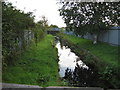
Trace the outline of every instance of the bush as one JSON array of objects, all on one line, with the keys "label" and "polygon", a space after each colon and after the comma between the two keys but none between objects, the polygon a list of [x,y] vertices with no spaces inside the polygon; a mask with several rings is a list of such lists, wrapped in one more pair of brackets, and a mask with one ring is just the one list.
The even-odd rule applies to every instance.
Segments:
[{"label": "bush", "polygon": [[12,61],[13,63],[16,57],[20,52],[22,48],[24,50],[26,45],[25,36],[24,38],[25,34],[25,30],[28,30],[33,28],[34,26],[34,21],[33,21],[34,19],[31,12],[25,13],[24,12],[19,10],[14,7],[13,7],[11,3],[2,2],[2,18],[3,16],[2,23],[2,47],[3,45],[2,50],[2,55],[3,59],[2,57],[3,63],[3,70],[9,63],[10,65]]}]

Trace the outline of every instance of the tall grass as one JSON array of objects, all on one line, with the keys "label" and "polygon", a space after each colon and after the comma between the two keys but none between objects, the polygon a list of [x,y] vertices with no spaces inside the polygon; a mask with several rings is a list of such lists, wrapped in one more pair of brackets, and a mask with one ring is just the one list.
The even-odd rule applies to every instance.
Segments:
[{"label": "tall grass", "polygon": [[109,64],[113,66],[118,66],[118,46],[112,46],[106,43],[98,42],[97,44],[93,45],[92,40],[84,39],[71,35],[64,35],[66,34],[62,35],[63,38],[69,41],[75,45],[76,45],[81,48],[85,49],[91,53],[96,56],[105,63]]},{"label": "tall grass", "polygon": [[[95,86],[99,86],[105,88],[120,88],[120,67],[118,58],[118,54],[120,54],[118,51],[119,46],[112,46],[106,43],[98,42],[97,44],[93,45],[91,40],[84,39],[71,35],[59,34],[59,36],[61,39],[62,43],[64,43],[70,47],[72,51],[76,53],[85,64],[88,65],[89,69],[90,67],[94,74],[95,75],[91,74],[94,76],[93,78],[96,82],[94,85]],[[78,79],[83,78],[82,79],[84,78],[84,74],[83,77],[81,77],[81,74],[79,73],[84,73],[83,72],[77,72],[77,74],[79,74]],[[85,77],[87,74],[89,78],[90,77],[89,73],[86,73]],[[78,82],[77,84],[81,84],[81,82]],[[78,66],[78,71],[79,71],[80,68]],[[93,80],[90,84],[94,82]],[[87,80],[89,79],[84,79]],[[72,81],[74,82],[74,80]],[[76,85],[76,81],[75,83]],[[70,80],[71,82],[71,79]],[[98,84],[97,82],[98,81]]]},{"label": "tall grass", "polygon": [[8,83],[15,83],[22,84],[39,85],[44,87],[49,86],[57,86],[62,85],[62,83],[59,79],[58,69],[57,56],[57,52],[56,48],[53,48],[51,44],[51,41],[53,41],[53,37],[52,35],[48,35],[44,37],[44,39],[39,42],[37,46],[35,44],[30,47],[22,54],[21,55],[17,61],[16,61],[14,66],[9,66],[3,73],[3,82]]}]

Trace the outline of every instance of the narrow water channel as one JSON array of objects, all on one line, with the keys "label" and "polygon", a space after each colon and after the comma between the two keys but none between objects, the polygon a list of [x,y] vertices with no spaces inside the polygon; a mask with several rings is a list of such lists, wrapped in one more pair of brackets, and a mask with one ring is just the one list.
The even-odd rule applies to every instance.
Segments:
[{"label": "narrow water channel", "polygon": [[70,68],[72,72],[73,72],[77,64],[81,67],[88,69],[88,65],[87,67],[80,59],[80,57],[78,57],[73,51],[72,53],[70,48],[67,47],[69,46],[61,46],[61,44],[59,40],[56,42],[56,47],[58,50],[58,54],[59,60],[58,65],[59,63],[59,68],[60,70],[59,71],[60,77],[64,77],[65,76],[65,72],[68,67],[69,70]]}]

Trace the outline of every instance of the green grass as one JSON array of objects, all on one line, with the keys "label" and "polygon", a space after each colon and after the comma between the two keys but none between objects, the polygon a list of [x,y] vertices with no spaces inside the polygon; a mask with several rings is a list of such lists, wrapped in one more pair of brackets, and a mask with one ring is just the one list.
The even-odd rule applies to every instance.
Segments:
[{"label": "green grass", "polygon": [[71,35],[64,35],[66,34],[62,35],[63,38],[69,41],[75,45],[76,45],[81,48],[85,49],[91,53],[96,56],[105,63],[106,63],[112,66],[118,66],[118,46],[112,46],[108,44],[100,42],[97,43],[99,44],[93,45],[93,41],[91,40],[84,39]]},{"label": "green grass", "polygon": [[53,36],[51,35],[46,35],[43,40],[39,42],[37,46],[35,44],[30,46],[29,49],[28,49],[22,54],[21,55],[15,63],[15,65],[13,66],[8,66],[6,70],[3,73],[3,82],[8,83],[26,84],[33,85],[39,85],[44,87],[49,86],[58,86],[62,85],[62,83],[59,79],[58,69],[57,56],[57,52],[56,48],[53,48],[51,44],[51,41],[53,41]]}]

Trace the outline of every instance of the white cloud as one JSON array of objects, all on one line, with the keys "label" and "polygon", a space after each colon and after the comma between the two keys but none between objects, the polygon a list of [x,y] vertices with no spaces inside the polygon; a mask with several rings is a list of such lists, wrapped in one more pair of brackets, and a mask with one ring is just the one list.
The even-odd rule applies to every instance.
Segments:
[{"label": "white cloud", "polygon": [[[35,17],[36,20],[40,20],[40,17],[44,15],[45,16],[46,16],[49,22],[49,24],[54,24],[59,26],[60,27],[65,26],[64,22],[60,16],[59,15],[59,11],[58,10],[59,6],[55,3],[57,3],[57,0],[8,0],[8,1],[13,3],[13,5],[17,7],[17,8],[26,11],[24,12],[28,12],[31,11],[35,13],[33,14],[37,17]],[[35,10],[37,11],[34,11]]]}]

